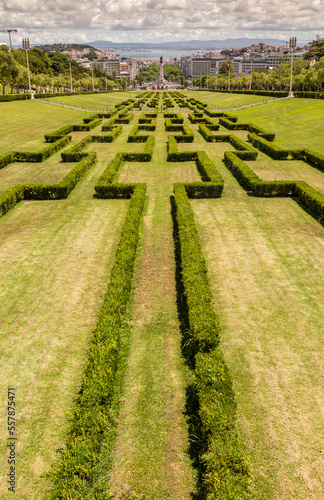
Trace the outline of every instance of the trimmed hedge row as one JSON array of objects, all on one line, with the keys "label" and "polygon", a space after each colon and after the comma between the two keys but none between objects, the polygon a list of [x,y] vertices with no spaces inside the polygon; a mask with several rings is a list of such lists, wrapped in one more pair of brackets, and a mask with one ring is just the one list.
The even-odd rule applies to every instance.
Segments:
[{"label": "trimmed hedge row", "polygon": [[260,91],[256,90],[238,90],[218,89],[209,89],[210,92],[231,93],[244,94],[257,95],[266,96],[270,96],[279,98],[286,97],[289,95],[288,91],[263,91],[265,90]]},{"label": "trimmed hedge row", "polygon": [[112,142],[121,134],[122,130],[122,126],[119,125],[119,126],[114,127],[110,134],[106,135],[101,135],[91,136],[91,142],[95,142],[110,143]]},{"label": "trimmed hedge row", "polygon": [[[72,132],[73,131],[89,131],[96,127],[102,122],[102,118],[95,118],[90,121],[90,122],[82,124],[72,125],[68,125],[59,129],[58,130],[44,135],[46,142],[54,142],[68,134]],[[86,120],[88,119],[83,119]]]},{"label": "trimmed hedge row", "polygon": [[95,151],[87,154],[59,183],[55,184],[33,185],[24,185],[24,199],[29,200],[42,200],[65,199],[70,193],[88,170],[95,164],[97,157]]},{"label": "trimmed hedge row", "polygon": [[117,124],[129,124],[132,120],[134,118],[134,114],[131,113],[129,114],[119,118],[117,118],[113,121]]},{"label": "trimmed hedge row", "polygon": [[15,160],[15,152],[11,151],[8,152],[1,155],[0,156],[0,169],[1,169],[14,162]]},{"label": "trimmed hedge row", "polygon": [[189,143],[193,142],[194,138],[194,135],[190,128],[186,125],[183,125],[182,128],[182,135],[178,135],[174,136],[175,139],[177,143],[181,142],[182,143]]},{"label": "trimmed hedge row", "polygon": [[129,134],[127,141],[127,142],[132,143],[137,142],[135,143],[146,142],[149,136],[150,135],[138,135],[139,133],[139,125],[135,125]]},{"label": "trimmed hedge row", "polygon": [[177,146],[174,136],[169,136],[168,145],[168,156],[167,161],[195,161],[197,169],[203,182],[184,183],[184,185],[187,193],[190,198],[216,198],[221,196],[224,185],[224,181],[213,162],[211,161],[206,152],[202,151],[188,152],[179,152]]},{"label": "trimmed hedge row", "polygon": [[31,99],[31,97],[29,93],[25,93],[27,94],[10,94],[0,95],[0,102],[7,102],[19,100],[26,100]]},{"label": "trimmed hedge row", "polygon": [[177,119],[166,118],[165,121],[165,130],[168,131],[174,131],[172,132],[182,131],[183,127],[184,126],[180,124],[176,124],[179,122],[175,120]]},{"label": "trimmed hedge row", "polygon": [[45,138],[46,142],[55,142],[66,135],[70,133],[74,130],[73,125],[67,125],[51,133],[45,134]]},{"label": "trimmed hedge row", "polygon": [[155,138],[153,135],[149,135],[147,139],[143,153],[129,152],[124,152],[122,153],[122,157],[124,161],[145,162],[151,161],[155,145]]},{"label": "trimmed hedge row", "polygon": [[87,136],[84,138],[79,142],[67,150],[61,153],[61,157],[63,162],[77,162],[81,161],[82,158],[88,154],[82,150],[91,142],[91,136]]},{"label": "trimmed hedge row", "polygon": [[222,354],[218,348],[221,329],[213,307],[213,299],[209,284],[206,264],[202,253],[198,232],[194,221],[194,217],[185,188],[184,184],[174,184],[174,194],[181,258],[181,275],[187,304],[189,327],[189,337],[186,343],[188,355],[195,360],[194,373],[194,390],[199,406],[198,410],[200,434],[200,446],[199,459],[201,475],[201,481],[204,497],[210,500],[230,498],[244,499],[253,498],[248,488],[250,475],[245,463],[245,458],[238,439],[236,427],[237,408],[233,388],[233,383]]},{"label": "trimmed hedge row", "polygon": [[275,144],[271,143],[265,139],[253,133],[249,133],[248,136],[249,141],[261,151],[269,156],[274,159],[281,160],[286,160],[289,156],[293,158],[294,152],[297,150],[283,149]]},{"label": "trimmed hedge row", "polygon": [[79,125],[73,125],[73,131],[89,131],[98,126],[102,123],[102,119],[100,118],[94,118],[93,120],[87,123]]},{"label": "trimmed hedge row", "polygon": [[15,162],[42,162],[52,155],[57,151],[58,151],[67,145],[71,140],[71,136],[67,135],[52,143],[43,149],[37,152],[13,152]]},{"label": "trimmed hedge row", "polygon": [[18,203],[23,200],[24,196],[24,186],[22,185],[16,185],[2,194],[0,196],[0,216],[2,216],[12,208]]},{"label": "trimmed hedge row", "polygon": [[322,222],[324,222],[324,195],[320,193],[303,181],[262,181],[249,166],[245,164],[242,160],[237,157],[237,153],[225,152],[224,162],[227,167],[233,174],[244,189],[251,191],[256,196],[289,196],[295,198]]},{"label": "trimmed hedge row", "polygon": [[197,157],[197,152],[185,151],[187,152],[179,152],[178,149],[177,142],[174,136],[168,136],[167,149],[167,161],[169,162],[182,161],[195,161]]},{"label": "trimmed hedge row", "polygon": [[97,194],[100,194],[101,190],[101,186],[104,186],[108,184],[111,184],[119,171],[123,165],[123,153],[117,153],[115,157],[110,161],[107,167],[103,173],[98,180],[96,186],[95,185],[95,190]]},{"label": "trimmed hedge row", "polygon": [[118,407],[113,398],[115,382],[125,353],[124,342],[128,343],[130,337],[129,326],[124,322],[125,313],[130,296],[136,253],[140,235],[140,224],[145,204],[146,194],[146,184],[137,184],[133,189],[133,193],[124,224],[109,282],[99,316],[84,373],[81,389],[77,397],[69,437],[65,448],[61,453],[60,463],[52,470],[49,476],[55,484],[51,492],[51,499],[64,498],[82,498],[94,495],[93,487],[100,489],[100,485],[94,485],[94,477],[102,442],[109,428],[110,444],[112,449],[117,431],[118,422],[113,416]]},{"label": "trimmed hedge row", "polygon": [[17,185],[0,195],[0,216],[4,215],[8,210],[12,208],[18,203],[23,200],[42,200],[63,199],[67,197],[87,171],[96,161],[96,153],[90,153],[80,161],[58,184],[38,185]]},{"label": "trimmed hedge row", "polygon": [[312,92],[298,91],[294,91],[294,97],[301,98],[320,99],[324,99],[324,93],[322,92]]}]

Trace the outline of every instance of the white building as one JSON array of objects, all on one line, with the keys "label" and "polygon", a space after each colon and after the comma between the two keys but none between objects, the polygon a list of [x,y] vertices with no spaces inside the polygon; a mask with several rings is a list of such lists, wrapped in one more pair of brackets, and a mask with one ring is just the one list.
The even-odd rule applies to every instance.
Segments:
[{"label": "white building", "polygon": [[196,78],[205,75],[214,75],[219,72],[219,68],[224,60],[224,56],[213,57],[195,56],[183,56],[180,60],[180,66],[186,78]]}]

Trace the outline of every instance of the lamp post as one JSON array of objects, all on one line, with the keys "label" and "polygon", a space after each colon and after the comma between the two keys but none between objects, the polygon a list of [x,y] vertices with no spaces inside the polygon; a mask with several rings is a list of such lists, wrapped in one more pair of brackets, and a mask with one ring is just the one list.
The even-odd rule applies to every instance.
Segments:
[{"label": "lamp post", "polygon": [[71,92],[73,92],[73,88],[72,75],[71,62],[72,64],[72,56],[70,55],[68,55],[69,68],[70,74],[70,82]]},{"label": "lamp post", "polygon": [[92,77],[92,88],[93,92],[95,90],[94,87],[94,64],[92,61],[91,65]]},{"label": "lamp post", "polygon": [[24,50],[25,48],[26,52],[27,67],[28,75],[29,87],[29,91],[32,99],[33,97],[31,90],[31,82],[29,65],[28,52],[30,45],[29,39],[25,38],[26,39],[22,39],[22,45]]},{"label": "lamp post", "polygon": [[106,92],[108,90],[107,83],[107,67],[105,70],[105,76],[106,88]]},{"label": "lamp post", "polygon": [[289,44],[291,52],[291,63],[290,82],[290,86],[289,97],[294,97],[292,90],[292,84],[293,66],[293,52],[297,45],[297,38],[295,37],[291,37],[290,40],[290,44]]},{"label": "lamp post", "polygon": [[228,90],[230,90],[230,82],[231,66],[231,61],[232,60],[228,59],[228,65],[227,63],[228,67],[229,74],[228,85]]},{"label": "lamp post", "polygon": [[254,54],[250,54],[250,60],[251,64],[250,71],[250,84],[249,89],[251,92],[252,86],[252,67],[254,59]]},{"label": "lamp post", "polygon": [[7,32],[9,36],[9,51],[13,50],[12,49],[11,34],[12,32],[16,32],[17,34],[17,29],[8,29],[6,30],[2,30],[2,32]]}]

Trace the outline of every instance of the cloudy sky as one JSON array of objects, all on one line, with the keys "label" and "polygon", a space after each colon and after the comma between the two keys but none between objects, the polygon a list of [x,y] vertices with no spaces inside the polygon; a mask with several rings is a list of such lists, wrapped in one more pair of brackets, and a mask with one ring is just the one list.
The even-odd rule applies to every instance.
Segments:
[{"label": "cloudy sky", "polygon": [[72,42],[89,42],[95,40],[109,40],[117,42],[156,42],[199,39],[207,40],[245,37],[252,38],[278,38],[286,41],[291,36],[296,36],[301,45],[313,39],[318,35],[324,37],[324,17],[323,0],[164,0],[0,0],[0,36],[0,43],[8,43],[8,35],[1,31],[16,28],[19,32],[13,35],[13,45],[19,44],[23,37],[28,37],[31,43]]}]

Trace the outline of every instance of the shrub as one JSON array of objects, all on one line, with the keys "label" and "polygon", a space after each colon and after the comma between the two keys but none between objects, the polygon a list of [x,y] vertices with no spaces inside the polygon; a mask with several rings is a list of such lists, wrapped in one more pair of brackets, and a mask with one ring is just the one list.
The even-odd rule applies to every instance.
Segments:
[{"label": "shrub", "polygon": [[55,184],[33,185],[24,185],[24,199],[33,200],[63,199],[67,197],[84,175],[96,161],[96,153],[92,152],[83,158],[59,183]]},{"label": "shrub", "polygon": [[71,136],[64,136],[57,141],[52,143],[40,151],[36,152],[14,152],[14,161],[19,162],[41,162],[43,161],[52,155],[57,151],[61,149],[67,145],[71,140]]},{"label": "shrub", "polygon": [[91,136],[87,136],[84,138],[79,142],[67,150],[61,153],[62,161],[65,162],[77,162],[81,161],[82,158],[88,154],[82,150],[91,142]]},{"label": "shrub", "polygon": [[22,185],[17,185],[1,194],[0,197],[0,216],[4,215],[7,212],[19,202],[23,200],[24,196],[24,186]]}]

